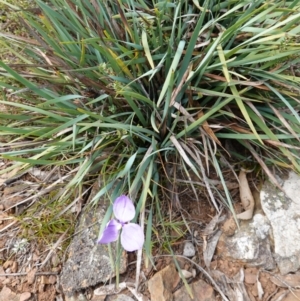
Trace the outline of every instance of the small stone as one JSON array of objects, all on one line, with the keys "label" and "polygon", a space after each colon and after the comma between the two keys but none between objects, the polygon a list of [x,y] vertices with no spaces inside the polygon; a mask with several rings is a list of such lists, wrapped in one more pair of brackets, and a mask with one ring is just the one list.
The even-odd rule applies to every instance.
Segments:
[{"label": "small stone", "polygon": [[184,246],[183,255],[184,256],[189,257],[193,257],[195,255],[196,251],[194,245],[190,242],[186,242]]},{"label": "small stone", "polygon": [[[87,301],[87,300],[84,294],[80,293],[75,293],[70,296],[66,296],[68,295],[65,296],[65,301]],[[97,301],[99,300],[94,300]]]},{"label": "small stone", "polygon": [[33,284],[35,280],[36,269],[33,269],[27,273],[27,275],[26,279],[28,283],[29,284]]},{"label": "small stone", "polygon": [[26,301],[30,299],[31,295],[31,293],[29,292],[25,292],[20,295],[20,300],[18,301]]},{"label": "small stone", "polygon": [[7,285],[11,283],[12,279],[9,277],[6,278],[6,279],[2,281],[2,285]]},{"label": "small stone", "polygon": [[4,261],[3,267],[5,270],[12,266],[13,262],[14,261],[9,260],[5,262]]},{"label": "small stone", "polygon": [[106,300],[106,296],[104,295],[105,296],[100,296],[94,295],[90,301],[105,301]]},{"label": "small stone", "polygon": [[4,286],[1,291],[0,294],[0,301],[17,301],[17,299],[19,299],[17,295],[8,288],[9,287]]},{"label": "small stone", "polygon": [[57,267],[61,262],[60,258],[55,254],[53,256],[52,254],[51,261],[52,266]]},{"label": "small stone", "polygon": [[56,282],[56,277],[52,275],[50,276],[43,276],[45,275],[41,276],[41,283],[44,284],[55,284]]},{"label": "small stone", "polygon": [[[5,274],[5,272],[2,266],[0,266],[0,274]],[[0,282],[4,281],[6,278],[5,276],[0,276]]]},{"label": "small stone", "polygon": [[51,275],[48,280],[49,284],[55,284],[57,280],[57,277],[53,275]]},{"label": "small stone", "polygon": [[202,280],[198,280],[197,282],[190,284],[189,285],[192,291],[193,295],[193,299],[190,297],[185,287],[184,286],[174,293],[174,297],[173,301],[216,301],[214,291],[212,287]]},{"label": "small stone", "polygon": [[166,267],[157,273],[149,280],[148,284],[148,288],[151,295],[151,300],[160,301],[172,301],[173,296],[172,295],[172,291],[174,284],[173,282],[175,279],[174,275],[178,273],[177,272],[174,264],[171,264]]},{"label": "small stone", "polygon": [[184,278],[187,279],[192,277],[194,275],[192,273],[186,270],[181,270],[181,272]]},{"label": "small stone", "polygon": [[[17,288],[21,283],[21,279],[19,277],[15,277],[14,279],[13,277],[10,283],[10,286],[14,288]],[[9,278],[11,278],[10,276]]]},{"label": "small stone", "polygon": [[248,268],[244,271],[245,283],[250,284],[255,284],[257,280],[258,270],[255,268]]},{"label": "small stone", "polygon": [[110,301],[135,301],[130,297],[129,296],[122,294],[118,294],[120,295],[113,295],[109,296],[104,300],[107,301],[105,300]]},{"label": "small stone", "polygon": [[106,301],[106,296],[100,296],[94,295],[92,299],[90,300],[93,301]]},{"label": "small stone", "polygon": [[45,288],[45,284],[41,283],[40,283],[38,287],[38,291],[39,293],[43,293]]},{"label": "small stone", "polygon": [[16,273],[18,270],[18,263],[15,261],[14,260],[11,266],[11,271],[12,273]]},{"label": "small stone", "polygon": [[233,217],[232,217],[228,219],[227,219],[223,225],[222,227],[222,231],[224,232],[226,236],[233,236],[235,233],[237,229],[237,226],[235,221]]}]

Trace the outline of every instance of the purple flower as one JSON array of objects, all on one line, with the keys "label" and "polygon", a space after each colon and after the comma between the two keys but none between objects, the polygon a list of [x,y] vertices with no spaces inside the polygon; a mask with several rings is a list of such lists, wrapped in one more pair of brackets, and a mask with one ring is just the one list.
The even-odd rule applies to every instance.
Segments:
[{"label": "purple flower", "polygon": [[112,242],[116,241],[118,239],[120,230],[122,230],[121,235],[121,244],[125,250],[130,252],[142,249],[144,242],[144,234],[141,227],[137,224],[129,223],[135,216],[135,208],[132,201],[126,196],[122,195],[116,199],[113,205],[113,211],[115,216],[117,220],[113,219],[108,222],[101,237],[98,241],[98,243],[106,244]]}]

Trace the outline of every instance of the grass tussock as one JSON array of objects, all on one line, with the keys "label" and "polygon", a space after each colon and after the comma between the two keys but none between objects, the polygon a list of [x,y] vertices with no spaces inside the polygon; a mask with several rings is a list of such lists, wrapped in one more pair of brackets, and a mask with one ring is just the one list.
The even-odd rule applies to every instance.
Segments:
[{"label": "grass tussock", "polygon": [[[299,50],[300,14],[298,1],[232,1],[145,1],[141,0],[111,1],[51,0],[47,2],[36,0],[34,10],[22,10],[13,5],[9,8],[18,11],[19,22],[28,31],[26,36],[1,32],[2,45],[16,58],[17,63],[0,62],[0,74],[11,81],[2,80],[2,105],[13,108],[13,115],[0,112],[1,123],[0,127],[2,146],[10,145],[10,150],[2,153],[2,157],[17,162],[24,170],[34,166],[68,166],[71,175],[61,199],[69,197],[74,188],[87,183],[94,177],[101,175],[105,184],[93,199],[95,203],[113,187],[113,193],[108,196],[112,201],[123,193],[129,194],[136,202],[138,216],[147,221],[145,247],[147,254],[151,254],[152,225],[166,224],[160,207],[165,196],[176,202],[176,178],[179,171],[188,182],[194,175],[201,182],[213,205],[218,209],[221,203],[232,209],[232,200],[222,172],[225,167],[237,171],[243,165],[257,166],[275,182],[270,167],[289,168],[299,172],[300,105],[299,101],[300,63]],[[220,193],[209,179],[213,172],[220,181],[224,192]],[[22,101],[13,101],[14,96],[21,97]],[[191,191],[197,191],[191,182]]]}]

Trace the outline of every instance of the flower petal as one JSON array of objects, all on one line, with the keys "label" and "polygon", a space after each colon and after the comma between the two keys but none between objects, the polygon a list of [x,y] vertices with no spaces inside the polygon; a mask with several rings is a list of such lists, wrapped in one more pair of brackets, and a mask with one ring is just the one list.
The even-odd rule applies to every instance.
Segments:
[{"label": "flower petal", "polygon": [[132,201],[126,196],[124,195],[122,195],[116,199],[113,205],[113,211],[115,216],[119,221],[123,223],[131,221],[134,218],[135,214],[135,208]]},{"label": "flower petal", "polygon": [[144,242],[144,234],[141,227],[138,225],[133,223],[129,223],[124,225],[122,230],[121,237],[121,243],[123,247],[126,251],[132,252],[133,251],[142,249]]},{"label": "flower petal", "polygon": [[120,228],[121,230],[122,226],[119,222],[113,219],[108,222],[104,231],[101,237],[97,242],[101,244],[105,244],[116,241],[118,239]]}]

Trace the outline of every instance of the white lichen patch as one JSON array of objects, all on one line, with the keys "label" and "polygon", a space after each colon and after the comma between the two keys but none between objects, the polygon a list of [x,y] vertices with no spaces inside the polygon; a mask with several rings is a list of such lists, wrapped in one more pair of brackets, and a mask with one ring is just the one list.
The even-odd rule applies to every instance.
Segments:
[{"label": "white lichen patch", "polygon": [[253,216],[253,221],[251,224],[252,232],[255,232],[256,236],[262,240],[267,238],[269,234],[270,228],[270,226],[266,217],[261,214],[257,214]]},{"label": "white lichen patch", "polygon": [[[299,192],[300,188],[300,177],[293,172],[290,172],[288,179],[283,182],[283,187],[284,193],[276,188],[271,183],[265,183],[260,194],[262,207],[271,225],[273,234],[275,255],[283,260],[296,257],[300,254],[300,233],[299,229],[300,223],[300,196]],[[280,259],[278,263],[280,269]],[[283,273],[286,273],[285,269]]]}]

